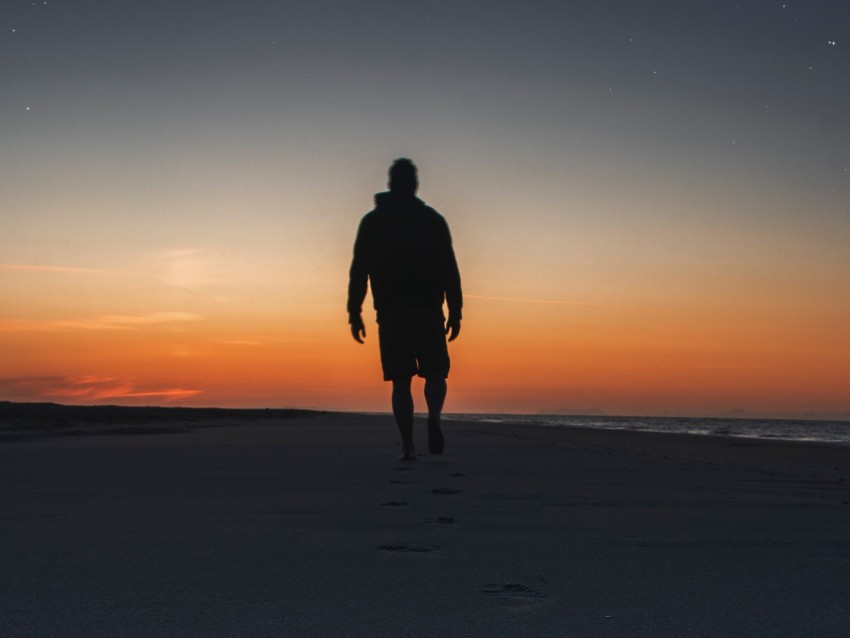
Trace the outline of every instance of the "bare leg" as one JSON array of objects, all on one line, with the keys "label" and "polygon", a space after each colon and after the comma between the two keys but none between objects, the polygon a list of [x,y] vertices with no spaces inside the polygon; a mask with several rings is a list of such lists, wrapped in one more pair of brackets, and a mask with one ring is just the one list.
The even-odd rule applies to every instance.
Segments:
[{"label": "bare leg", "polygon": [[447,391],[447,387],[446,380],[440,376],[436,378],[427,378],[425,384],[424,392],[428,409],[428,444],[431,454],[437,455],[442,453],[444,448],[444,439],[440,425],[440,417],[444,403]]},{"label": "bare leg", "polygon": [[414,405],[411,390],[411,377],[393,379],[392,402],[393,413],[402,439],[403,455],[401,460],[416,460],[413,438],[413,419]]}]

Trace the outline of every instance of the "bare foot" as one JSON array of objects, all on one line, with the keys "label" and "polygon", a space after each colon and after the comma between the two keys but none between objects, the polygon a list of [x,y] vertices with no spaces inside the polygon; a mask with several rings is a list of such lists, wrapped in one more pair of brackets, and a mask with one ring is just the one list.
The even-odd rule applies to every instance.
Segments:
[{"label": "bare foot", "polygon": [[433,416],[429,415],[428,420],[428,447],[431,454],[436,455],[442,454],[444,447],[444,438],[441,429],[439,416]]}]

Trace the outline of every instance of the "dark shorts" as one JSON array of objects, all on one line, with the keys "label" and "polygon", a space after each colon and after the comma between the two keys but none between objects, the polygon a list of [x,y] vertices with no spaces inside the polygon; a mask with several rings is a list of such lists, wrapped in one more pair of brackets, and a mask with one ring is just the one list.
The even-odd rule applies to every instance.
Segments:
[{"label": "dark shorts", "polygon": [[443,313],[395,312],[391,314],[385,313],[379,319],[379,339],[384,381],[396,378],[408,378],[415,375],[425,378],[448,378],[450,363],[446,339]]}]

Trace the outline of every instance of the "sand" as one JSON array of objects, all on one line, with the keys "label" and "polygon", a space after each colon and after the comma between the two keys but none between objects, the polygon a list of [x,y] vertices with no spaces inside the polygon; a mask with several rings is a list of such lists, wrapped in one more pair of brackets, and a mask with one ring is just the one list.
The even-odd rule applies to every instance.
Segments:
[{"label": "sand", "polygon": [[[576,430],[456,422],[446,423],[446,454],[401,464],[393,421],[387,416],[225,414],[194,418],[159,415],[128,424],[125,413],[86,427],[36,429],[0,444],[0,636],[847,636],[850,625],[850,472],[847,447],[676,435]],[[424,419],[417,420],[417,448],[426,451]]]}]

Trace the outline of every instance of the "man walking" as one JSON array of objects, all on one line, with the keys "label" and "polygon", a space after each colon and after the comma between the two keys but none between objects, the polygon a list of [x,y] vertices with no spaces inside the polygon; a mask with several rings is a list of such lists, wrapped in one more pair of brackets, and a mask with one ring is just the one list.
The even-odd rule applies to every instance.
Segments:
[{"label": "man walking", "polygon": [[[424,393],[428,409],[428,447],[431,454],[442,454],[444,446],[440,417],[447,390],[446,381],[450,365],[446,339],[451,342],[459,336],[463,301],[459,274],[448,226],[442,216],[415,196],[418,186],[417,169],[409,159],[399,158],[389,169],[389,191],[375,195],[375,209],[363,217],[358,230],[350,272],[347,307],[352,337],[361,344],[366,333],[361,313],[369,281],[379,326],[379,344],[384,380],[392,382],[392,410],[401,435],[404,460],[414,460],[412,377],[417,375],[425,379]],[[443,315],[444,299],[448,307],[448,322]]]}]

